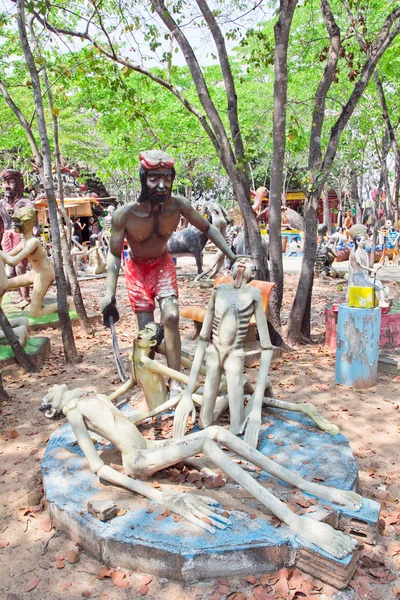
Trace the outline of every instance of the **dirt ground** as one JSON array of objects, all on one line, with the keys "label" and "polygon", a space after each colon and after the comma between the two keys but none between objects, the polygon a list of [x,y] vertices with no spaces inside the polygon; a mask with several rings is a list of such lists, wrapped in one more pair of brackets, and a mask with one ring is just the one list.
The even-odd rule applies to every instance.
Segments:
[{"label": "dirt ground", "polygon": [[[259,600],[292,598],[350,600],[365,598],[380,600],[400,597],[400,443],[399,377],[380,374],[377,386],[363,392],[334,384],[334,355],[323,343],[325,329],[323,315],[325,302],[339,296],[343,283],[320,281],[315,285],[312,316],[315,344],[286,352],[272,366],[272,379],[276,397],[296,401],[312,401],[321,414],[337,424],[349,440],[359,468],[361,494],[381,502],[382,509],[376,546],[364,545],[356,573],[347,590],[341,592],[297,572],[284,570],[271,574],[249,574],[246,578],[212,581],[189,585],[119,569],[108,571],[65,537],[53,530],[45,506],[41,484],[40,465],[49,437],[61,422],[48,422],[38,410],[42,398],[49,387],[57,382],[109,394],[119,383],[114,362],[109,332],[99,325],[94,337],[88,337],[76,329],[76,344],[84,359],[78,366],[67,366],[63,363],[60,336],[58,330],[46,332],[51,340],[52,353],[38,374],[28,375],[14,366],[2,369],[4,384],[12,399],[0,405],[0,600],[80,600],[86,598],[105,600],[122,600],[145,597],[155,600]],[[124,278],[119,278],[118,301],[122,318],[117,327],[122,353],[125,359],[136,329],[126,296]],[[97,311],[105,286],[105,279],[82,282],[82,288],[87,309]],[[209,289],[190,288],[188,279],[180,281],[181,305],[194,304],[207,305]],[[286,279],[283,318],[287,317],[298,275],[288,275]],[[181,323],[182,335],[189,335],[190,323]],[[257,372],[254,368],[249,375],[254,379]]]}]

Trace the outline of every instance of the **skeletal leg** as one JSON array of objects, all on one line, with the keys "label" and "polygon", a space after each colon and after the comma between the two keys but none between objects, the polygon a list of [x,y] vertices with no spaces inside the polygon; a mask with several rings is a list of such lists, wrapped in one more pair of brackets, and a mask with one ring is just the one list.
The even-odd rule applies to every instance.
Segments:
[{"label": "skeletal leg", "polygon": [[[132,457],[133,475],[148,475],[202,452],[210,459],[224,472],[263,504],[279,518],[293,531],[338,558],[342,558],[351,552],[356,547],[357,542],[326,524],[314,521],[306,517],[301,517],[292,512],[289,508],[261,485],[229,458],[219,447],[216,442],[222,443],[241,456],[260,466],[263,463],[276,469],[284,480],[293,479],[294,475],[277,465],[237,438],[231,433],[219,427],[211,427],[202,432],[187,436],[178,442],[149,442],[147,451],[140,451]],[[302,478],[296,477],[299,483],[303,482]],[[124,467],[129,469],[129,465],[124,462]]]},{"label": "skeletal leg", "polygon": [[241,430],[244,419],[244,405],[243,382],[244,354],[243,349],[237,349],[230,353],[225,360],[224,365],[224,369],[227,379],[230,416],[230,431],[237,436]]},{"label": "skeletal leg", "polygon": [[205,351],[206,363],[206,372],[207,372],[204,389],[202,407],[200,413],[199,427],[204,428],[209,427],[213,422],[213,417],[221,376],[220,356],[214,345],[209,345]]},{"label": "skeletal leg", "polygon": [[310,417],[313,422],[322,430],[332,435],[335,435],[339,433],[339,429],[337,426],[318,414],[316,407],[309,403],[295,404],[295,403],[278,400],[268,397],[263,398],[263,405],[280,409],[303,413]]}]

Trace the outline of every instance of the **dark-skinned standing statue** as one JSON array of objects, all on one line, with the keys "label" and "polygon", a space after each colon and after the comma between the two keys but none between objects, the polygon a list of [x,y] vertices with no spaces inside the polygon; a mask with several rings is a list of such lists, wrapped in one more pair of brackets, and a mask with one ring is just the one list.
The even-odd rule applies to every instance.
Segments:
[{"label": "dark-skinned standing statue", "polygon": [[[140,178],[142,189],[137,201],[116,210],[113,216],[107,267],[108,276],[106,294],[101,303],[105,326],[110,326],[110,317],[115,323],[119,318],[116,303],[115,295],[121,262],[121,254],[125,238],[128,242],[130,249],[130,255],[124,267],[129,299],[132,309],[137,315],[139,330],[143,329],[148,322],[154,321],[155,298],[159,303],[161,314],[161,322],[164,327],[167,363],[170,368],[180,371],[181,344],[179,328],[178,292],[175,267],[167,249],[168,241],[179,223],[181,215],[207,236],[233,263],[237,257],[228,246],[219,231],[199,214],[184,197],[171,194],[175,173],[175,160],[163,151],[147,151],[140,153]],[[170,392],[175,393],[181,389],[179,383],[170,380]]]},{"label": "dark-skinned standing statue", "polygon": [[[0,219],[1,249],[8,254],[22,242],[22,235],[13,229],[12,218],[15,212],[20,208],[27,206],[34,208],[30,200],[23,197],[24,187],[23,177],[20,171],[12,169],[5,169],[0,174],[4,197],[0,202]],[[7,267],[7,273],[8,277],[25,275],[29,260],[25,259],[14,267]],[[29,293],[29,287],[20,287],[19,291],[21,298],[21,307],[26,305],[30,302]],[[37,219],[33,234],[38,234]]]}]

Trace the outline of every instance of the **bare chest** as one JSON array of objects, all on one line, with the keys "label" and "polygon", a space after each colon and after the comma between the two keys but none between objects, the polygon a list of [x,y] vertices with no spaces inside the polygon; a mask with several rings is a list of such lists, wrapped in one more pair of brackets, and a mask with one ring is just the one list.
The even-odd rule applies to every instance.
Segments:
[{"label": "bare chest", "polygon": [[131,214],[128,219],[126,225],[126,236],[131,245],[145,242],[156,238],[168,241],[178,224],[180,219],[180,214],[178,210],[173,211],[156,211],[150,214]]}]

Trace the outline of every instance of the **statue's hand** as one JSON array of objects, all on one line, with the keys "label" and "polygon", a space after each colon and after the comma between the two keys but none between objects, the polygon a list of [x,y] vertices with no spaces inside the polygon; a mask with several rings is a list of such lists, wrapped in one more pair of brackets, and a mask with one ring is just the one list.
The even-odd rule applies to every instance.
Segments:
[{"label": "statue's hand", "polygon": [[214,499],[204,496],[199,496],[189,493],[174,493],[162,492],[162,499],[160,503],[166,508],[179,515],[188,521],[211,533],[215,533],[215,528],[226,529],[226,525],[232,524],[228,519],[219,514],[223,510],[214,508],[218,504]]},{"label": "statue's hand", "polygon": [[115,296],[105,296],[101,302],[100,309],[103,314],[103,323],[106,327],[111,328],[110,321],[110,317],[112,317],[115,324],[119,319],[119,315],[118,311],[116,307],[116,300]]},{"label": "statue's hand", "polygon": [[178,439],[184,437],[187,420],[190,413],[192,413],[192,423],[194,423],[196,415],[196,410],[192,400],[191,395],[184,394],[175,411],[174,421],[173,426],[173,437]]},{"label": "statue's hand", "polygon": [[259,433],[261,428],[261,413],[259,410],[255,411],[253,409],[245,420],[242,427],[242,433],[245,432],[244,438],[244,442],[254,448],[257,448],[258,442]]}]

